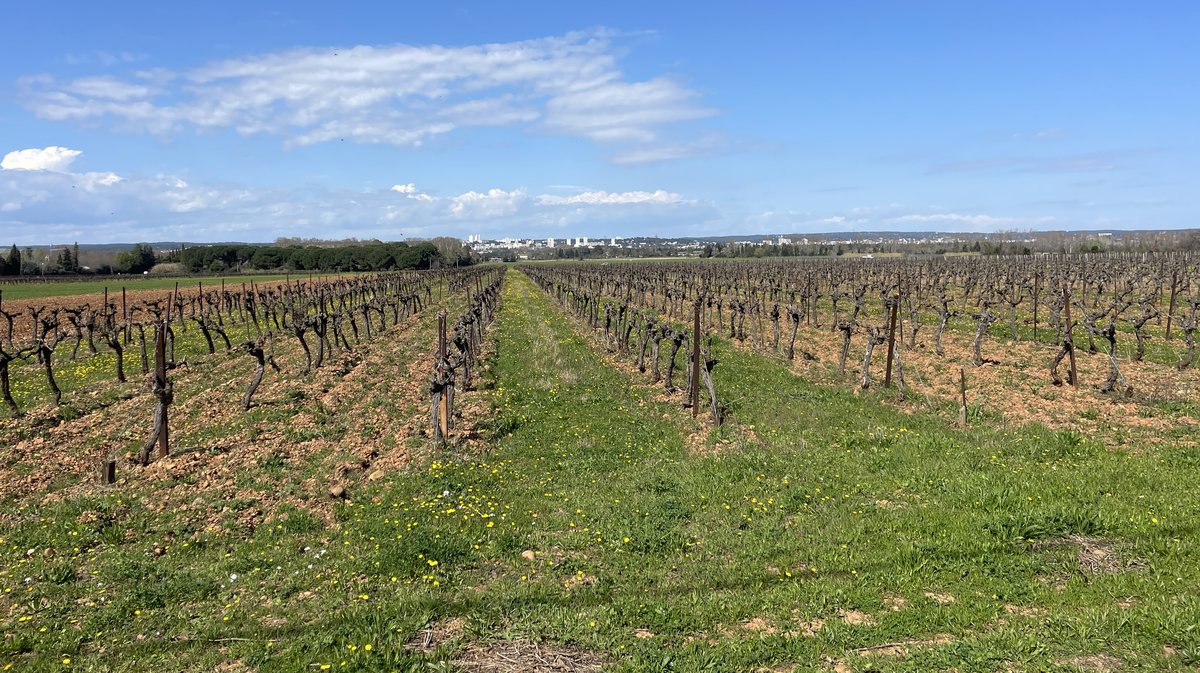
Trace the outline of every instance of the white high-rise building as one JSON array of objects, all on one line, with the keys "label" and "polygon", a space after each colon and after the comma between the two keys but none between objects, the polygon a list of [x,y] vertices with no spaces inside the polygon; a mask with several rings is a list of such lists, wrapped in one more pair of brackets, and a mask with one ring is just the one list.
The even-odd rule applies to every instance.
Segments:
[{"label": "white high-rise building", "polygon": [[555,239],[553,238],[547,238],[546,241],[546,246],[550,248],[556,247],[555,246]]}]

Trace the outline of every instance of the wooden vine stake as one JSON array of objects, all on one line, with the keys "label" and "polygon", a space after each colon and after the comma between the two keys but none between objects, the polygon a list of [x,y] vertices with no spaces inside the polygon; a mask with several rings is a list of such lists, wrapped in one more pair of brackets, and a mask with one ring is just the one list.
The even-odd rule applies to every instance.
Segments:
[{"label": "wooden vine stake", "polygon": [[699,389],[701,358],[700,325],[701,302],[698,298],[694,305],[694,318],[692,344],[692,362],[690,382],[690,400],[692,408],[693,417],[697,418],[699,414]]},{"label": "wooden vine stake", "polygon": [[431,435],[435,441],[444,441],[450,429],[451,399],[453,383],[453,375],[447,357],[446,324],[446,312],[441,310],[438,315],[438,341],[437,356],[430,379],[430,411]]},{"label": "wooden vine stake", "polygon": [[123,285],[121,290],[122,294],[121,304],[124,339],[125,344],[128,345],[131,343],[131,329],[127,307],[126,294],[126,289]]},{"label": "wooden vine stake", "polygon": [[111,459],[102,459],[99,465],[99,483],[103,485],[110,485],[116,483],[116,461]]},{"label": "wooden vine stake", "polygon": [[[449,396],[443,392],[439,401],[439,431],[443,439],[448,435],[449,427],[449,417],[450,413],[449,404]],[[439,356],[439,363],[444,363],[446,359],[447,344],[446,341],[446,316],[444,312],[439,314],[438,334],[439,344],[438,348]]]},{"label": "wooden vine stake", "polygon": [[152,382],[152,394],[157,398],[158,404],[156,410],[153,429],[151,435],[139,454],[139,462],[143,465],[148,464],[152,449],[158,445],[157,457],[162,458],[170,455],[168,409],[173,400],[173,383],[168,380],[166,372],[166,326],[170,318],[170,307],[168,306],[167,317],[155,324],[155,367]]},{"label": "wooden vine stake", "polygon": [[1034,276],[1033,297],[1033,339],[1036,344],[1038,341],[1038,311],[1039,305],[1038,300],[1040,275],[1035,272]]},{"label": "wooden vine stake", "polygon": [[1070,384],[1074,387],[1078,387],[1078,382],[1076,362],[1073,340],[1073,326],[1070,310],[1070,291],[1068,289],[1064,291],[1064,316],[1066,324],[1065,345],[1068,352],[1070,371]]},{"label": "wooden vine stake", "polygon": [[967,426],[968,411],[966,393],[965,369],[960,366],[960,391],[961,405],[959,411],[959,422],[960,426],[965,427]]},{"label": "wooden vine stake", "polygon": [[1176,308],[1176,302],[1178,278],[1178,272],[1173,270],[1166,325],[1165,338],[1169,340],[1171,337],[1173,316]]},{"label": "wooden vine stake", "polygon": [[897,321],[898,308],[899,304],[899,294],[891,304],[890,324],[889,328],[885,378],[884,383],[885,387],[891,385]]}]

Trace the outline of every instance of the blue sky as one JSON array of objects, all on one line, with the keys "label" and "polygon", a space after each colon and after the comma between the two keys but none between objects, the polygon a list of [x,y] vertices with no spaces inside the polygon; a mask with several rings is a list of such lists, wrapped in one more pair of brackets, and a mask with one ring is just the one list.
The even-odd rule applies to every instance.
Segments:
[{"label": "blue sky", "polygon": [[1200,4],[1186,2],[1145,5],[1100,2],[912,3],[333,3],[292,1],[275,3],[13,3],[5,9],[0,85],[0,241],[21,244],[155,240],[269,241],[281,236],[412,238],[434,236],[625,236],[893,230],[988,231],[992,230],[1195,227],[1197,215]]}]

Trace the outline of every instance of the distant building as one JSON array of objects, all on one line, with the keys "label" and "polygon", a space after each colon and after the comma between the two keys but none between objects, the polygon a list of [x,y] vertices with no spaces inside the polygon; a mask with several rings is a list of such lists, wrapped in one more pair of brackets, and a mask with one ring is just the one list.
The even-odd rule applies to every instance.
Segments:
[{"label": "distant building", "polygon": [[546,247],[551,248],[555,247],[555,239],[551,237],[546,239]]}]

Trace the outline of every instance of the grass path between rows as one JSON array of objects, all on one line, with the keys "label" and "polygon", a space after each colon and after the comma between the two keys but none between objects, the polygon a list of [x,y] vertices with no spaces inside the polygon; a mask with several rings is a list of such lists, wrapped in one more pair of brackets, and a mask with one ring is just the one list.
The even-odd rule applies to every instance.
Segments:
[{"label": "grass path between rows", "polygon": [[[246,671],[347,670],[536,670],[537,656],[573,659],[581,670],[654,671],[903,671],[1182,670],[1200,660],[1200,555],[1196,538],[1200,452],[1191,444],[1169,444],[1150,454],[1115,453],[1077,434],[1035,428],[949,428],[934,416],[906,415],[869,396],[807,383],[777,363],[717,342],[716,389],[730,409],[729,423],[697,442],[691,416],[638,377],[608,366],[595,344],[521,273],[510,271],[492,337],[498,345],[479,385],[464,401],[487,399],[489,411],[478,423],[479,442],[416,454],[409,470],[355,485],[329,525],[298,511],[271,520],[249,538],[222,529],[161,558],[121,550],[121,533],[62,518],[110,561],[103,579],[110,606],[102,619],[88,618],[85,608],[58,610],[7,597],[0,665],[16,660],[37,670],[130,670],[211,670],[222,661]],[[25,571],[40,594],[63,604],[82,596],[95,603],[97,578],[68,576],[56,561],[35,555],[0,579],[20,594]],[[10,564],[40,532],[32,525],[0,543]],[[48,642],[58,649],[27,658],[19,647]],[[38,641],[39,626],[67,634]]]},{"label": "grass path between rows", "polygon": [[610,654],[628,670],[746,670],[776,666],[893,670],[1073,670],[1114,662],[1158,668],[1180,668],[1196,657],[1197,586],[1193,444],[1168,445],[1160,456],[1111,452],[1077,434],[1035,427],[951,429],[934,416],[907,415],[846,389],[809,385],[779,364],[719,343],[717,388],[732,410],[730,425],[712,434],[704,456],[685,450],[683,412],[652,402],[653,391],[602,365],[595,350],[526,278],[511,273],[495,371],[500,429],[513,433],[500,441],[498,455],[514,462],[508,471],[521,476],[520,509],[539,516],[519,545],[545,552],[558,572],[554,610],[505,615],[504,626]]}]

